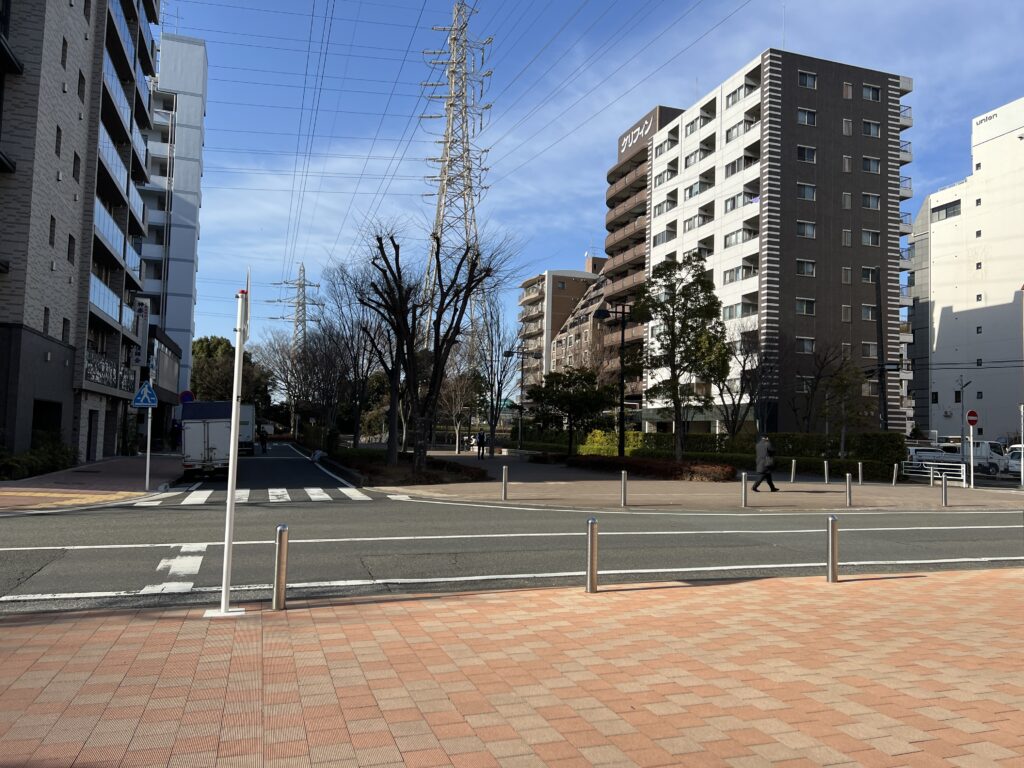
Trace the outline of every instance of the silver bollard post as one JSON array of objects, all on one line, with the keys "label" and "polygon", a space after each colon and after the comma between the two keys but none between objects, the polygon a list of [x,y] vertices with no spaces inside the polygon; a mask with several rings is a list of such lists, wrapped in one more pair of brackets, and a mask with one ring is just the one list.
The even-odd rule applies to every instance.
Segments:
[{"label": "silver bollard post", "polygon": [[623,508],[627,507],[627,470],[622,470],[621,475],[621,481],[620,504]]},{"label": "silver bollard post", "polygon": [[272,610],[277,611],[286,610],[287,559],[288,555],[288,526],[284,524],[279,524],[276,529],[275,556],[275,570],[272,603]]},{"label": "silver bollard post", "polygon": [[827,527],[828,533],[827,556],[827,580],[830,584],[838,582],[839,569],[838,536],[838,521],[836,515],[829,515]]},{"label": "silver bollard post", "polygon": [[852,477],[851,473],[846,473],[846,505],[848,508],[852,507]]},{"label": "silver bollard post", "polygon": [[929,470],[929,486],[934,488],[934,467],[930,465]]},{"label": "silver bollard post", "polygon": [[858,462],[858,485],[863,485],[863,462]]},{"label": "silver bollard post", "polygon": [[825,459],[824,464],[824,483],[828,485],[830,481],[829,474],[829,461]]},{"label": "silver bollard post", "polygon": [[501,501],[508,501],[508,487],[509,469],[508,465],[503,465],[502,470],[502,480]]},{"label": "silver bollard post", "polygon": [[791,469],[790,484],[795,483],[796,465],[796,459],[791,459]]},{"label": "silver bollard post", "polygon": [[596,518],[592,517],[587,520],[587,557],[586,580],[586,593],[596,593],[598,590],[598,523]]},{"label": "silver bollard post", "polygon": [[893,475],[892,480],[892,486],[895,487],[897,483],[898,466],[899,467],[898,463],[894,463]]},{"label": "silver bollard post", "polygon": [[948,479],[946,473],[941,473],[941,507],[948,507]]},{"label": "silver bollard post", "polygon": [[741,474],[741,507],[745,509],[748,505],[747,500],[747,495],[748,491],[747,487],[748,477],[746,471]]}]

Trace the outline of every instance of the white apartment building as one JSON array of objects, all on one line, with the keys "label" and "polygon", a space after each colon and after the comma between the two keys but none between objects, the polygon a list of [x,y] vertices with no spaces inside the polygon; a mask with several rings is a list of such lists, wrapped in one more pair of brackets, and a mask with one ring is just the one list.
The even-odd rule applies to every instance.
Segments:
[{"label": "white apartment building", "polygon": [[992,440],[1003,438],[1019,442],[1019,404],[1024,402],[1024,238],[1020,225],[1024,220],[1024,97],[972,119],[971,174],[961,181],[932,193],[924,200],[914,222],[911,249],[910,293],[913,299],[911,318],[914,342],[909,346],[914,369],[915,418],[919,428],[934,437],[961,436],[965,411],[973,409],[979,413],[978,434]]},{"label": "white apartment building", "polygon": [[151,324],[164,331],[181,350],[181,362],[173,394],[189,389],[192,357],[191,347],[195,329],[196,278],[200,232],[199,216],[202,200],[201,188],[208,71],[206,46],[204,40],[173,34],[163,34],[160,44],[160,67],[153,94],[153,127],[147,134],[149,155],[150,183],[142,189],[149,214],[149,230],[141,249],[145,269],[143,294],[151,303]]}]

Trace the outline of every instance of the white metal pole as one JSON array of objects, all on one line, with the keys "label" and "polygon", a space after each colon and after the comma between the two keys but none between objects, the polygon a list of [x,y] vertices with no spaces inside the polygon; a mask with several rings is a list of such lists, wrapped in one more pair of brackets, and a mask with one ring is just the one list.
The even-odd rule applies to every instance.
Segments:
[{"label": "white metal pole", "polygon": [[974,455],[974,442],[973,438],[974,434],[974,425],[969,425],[970,459],[970,488],[975,489],[975,478]]},{"label": "white metal pole", "polygon": [[[1020,442],[1024,445],[1024,404],[1020,404]],[[1024,448],[1021,449],[1020,474],[1020,487],[1024,489]]]},{"label": "white metal pole", "polygon": [[148,492],[150,488],[151,471],[151,448],[152,426],[152,418],[153,408],[147,408],[147,433],[146,456],[145,489]]},{"label": "white metal pole", "polygon": [[236,294],[237,306],[237,320],[235,338],[235,353],[229,457],[225,526],[221,606],[221,612],[227,614],[230,610],[230,595],[235,497],[239,451],[238,442],[240,427],[240,415],[241,391],[245,341],[244,326],[247,320],[247,310],[248,294],[243,290]]}]

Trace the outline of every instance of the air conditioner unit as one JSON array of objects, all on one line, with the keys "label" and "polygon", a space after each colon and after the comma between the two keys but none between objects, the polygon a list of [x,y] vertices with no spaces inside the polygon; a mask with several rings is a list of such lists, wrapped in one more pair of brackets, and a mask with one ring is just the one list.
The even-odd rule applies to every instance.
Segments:
[{"label": "air conditioner unit", "polygon": [[949,418],[953,416],[952,411],[948,410],[947,410],[943,412],[943,416],[947,418]]}]

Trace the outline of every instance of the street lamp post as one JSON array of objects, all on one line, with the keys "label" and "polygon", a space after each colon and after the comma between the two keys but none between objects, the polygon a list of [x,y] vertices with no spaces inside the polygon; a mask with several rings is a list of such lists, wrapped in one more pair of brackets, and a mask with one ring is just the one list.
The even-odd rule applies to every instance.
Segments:
[{"label": "street lamp post", "polygon": [[625,373],[624,362],[626,325],[631,316],[631,307],[626,306],[613,309],[598,309],[593,314],[593,318],[597,320],[605,320],[614,316],[618,318],[620,327],[619,362],[619,394],[618,417],[618,457],[625,457]]},{"label": "street lamp post", "polygon": [[519,451],[523,451],[523,418],[525,398],[525,362],[528,357],[532,359],[541,359],[543,356],[541,352],[520,346],[512,350],[508,350],[503,353],[506,358],[511,358],[517,355],[520,357],[521,365],[520,391],[519,402],[518,437],[517,445]]}]

